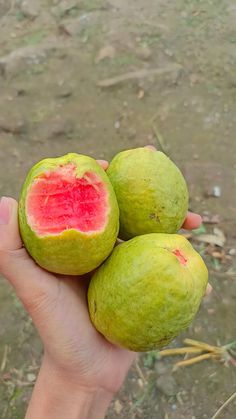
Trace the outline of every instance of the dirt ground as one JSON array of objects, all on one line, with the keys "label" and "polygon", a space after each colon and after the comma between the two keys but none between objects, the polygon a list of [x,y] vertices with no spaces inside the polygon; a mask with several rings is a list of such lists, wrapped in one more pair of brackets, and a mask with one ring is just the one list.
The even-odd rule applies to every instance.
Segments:
[{"label": "dirt ground", "polygon": [[[189,238],[207,261],[214,292],[204,299],[199,314],[191,327],[173,343],[173,347],[182,346],[186,337],[217,345],[224,345],[235,340],[236,296],[236,104],[236,6],[234,0],[93,0],[40,0],[0,0],[0,194],[17,197],[28,169],[36,162],[44,157],[61,155],[72,151],[108,159],[122,149],[151,143],[164,150],[182,169],[188,181],[191,197],[191,209],[205,215],[204,228]],[[110,407],[107,419],[209,419],[236,389],[236,377],[234,364],[210,360],[172,372],[173,364],[183,358],[160,358],[157,352],[141,355],[137,364],[133,366],[124,386]],[[42,348],[31,322],[6,282],[0,278],[0,419],[22,419],[38,369]],[[218,418],[233,419],[236,415],[236,399],[224,409]]]}]

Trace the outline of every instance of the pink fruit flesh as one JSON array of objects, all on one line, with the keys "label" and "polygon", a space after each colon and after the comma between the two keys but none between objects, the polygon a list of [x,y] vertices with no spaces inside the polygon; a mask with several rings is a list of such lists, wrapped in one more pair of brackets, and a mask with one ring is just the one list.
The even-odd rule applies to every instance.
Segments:
[{"label": "pink fruit flesh", "polygon": [[65,165],[61,165],[56,169],[52,171],[47,171],[34,180],[28,192],[26,204],[27,221],[33,231],[39,235],[58,234],[69,229],[76,229],[85,233],[103,230],[107,221],[108,207],[108,195],[106,187],[98,175],[90,171],[84,173],[81,178],[76,178],[76,166],[71,163]]},{"label": "pink fruit flesh", "polygon": [[176,250],[172,252],[178,259],[181,264],[185,265],[187,264],[187,260],[184,256],[182,252],[178,249],[176,249]]}]

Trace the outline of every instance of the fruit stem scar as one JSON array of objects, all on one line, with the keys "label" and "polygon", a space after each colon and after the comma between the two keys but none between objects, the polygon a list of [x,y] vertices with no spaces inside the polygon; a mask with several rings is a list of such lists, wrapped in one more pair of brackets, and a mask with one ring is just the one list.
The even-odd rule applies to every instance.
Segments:
[{"label": "fruit stem scar", "polygon": [[177,249],[172,252],[176,257],[177,257],[179,261],[182,265],[186,265],[188,261],[183,254],[179,249]]},{"label": "fruit stem scar", "polygon": [[160,219],[158,215],[154,213],[151,213],[149,216],[149,218],[153,220],[153,219],[159,223],[160,223]]}]

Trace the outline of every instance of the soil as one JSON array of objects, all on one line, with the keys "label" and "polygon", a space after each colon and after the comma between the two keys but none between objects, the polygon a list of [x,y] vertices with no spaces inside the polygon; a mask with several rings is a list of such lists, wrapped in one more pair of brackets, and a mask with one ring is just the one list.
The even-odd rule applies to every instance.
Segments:
[{"label": "soil", "polygon": [[[172,346],[181,346],[185,337],[203,341],[216,345],[223,345],[235,340],[236,296],[236,228],[236,137],[236,8],[234,0],[145,0],[139,0],[41,1],[0,1],[0,194],[18,197],[21,185],[29,168],[42,158],[76,152],[108,160],[122,149],[152,144],[166,152],[182,169],[188,181],[191,198],[191,209],[199,212],[209,218],[216,214],[220,221],[216,226],[227,236],[223,249],[216,249],[223,257],[215,257],[211,248],[205,244],[194,241],[196,247],[203,255],[208,265],[214,290],[210,296],[205,298],[198,316],[191,327],[174,342]],[[208,419],[236,389],[235,366],[210,360],[171,372],[176,358],[160,358],[157,352],[141,355],[137,364],[133,366],[122,389],[109,409],[107,418],[162,419]],[[0,333],[0,418],[5,419],[23,419],[25,410],[37,372],[42,349],[40,341],[28,317],[6,282],[0,278],[1,328]],[[235,417],[236,401],[232,401],[219,418],[230,419]],[[216,225],[205,224],[206,232],[211,234]]]}]

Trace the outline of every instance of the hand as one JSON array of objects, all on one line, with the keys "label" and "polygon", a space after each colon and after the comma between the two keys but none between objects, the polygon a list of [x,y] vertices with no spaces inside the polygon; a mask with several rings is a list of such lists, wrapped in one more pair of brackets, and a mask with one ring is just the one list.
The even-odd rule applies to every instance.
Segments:
[{"label": "hand", "polygon": [[[19,298],[32,318],[44,344],[44,353],[42,366],[27,415],[28,419],[34,418],[37,410],[37,418],[73,418],[68,413],[68,409],[72,408],[73,402],[79,404],[80,399],[85,412],[85,416],[74,416],[78,418],[98,418],[103,417],[106,409],[114,393],[119,390],[130,366],[136,355],[132,352],[116,347],[103,338],[93,327],[88,314],[86,297],[89,275],[81,278],[54,275],[41,269],[30,257],[24,248],[18,231],[18,204],[13,198],[2,198],[0,205],[0,271],[8,280],[14,288]],[[189,228],[197,228],[202,220],[195,214],[188,214],[184,227]],[[66,417],[61,406],[64,393],[68,394],[68,408]],[[105,170],[108,166],[108,163],[103,161],[99,162]],[[54,413],[55,403],[56,397],[58,410]],[[49,417],[45,412],[51,411]],[[61,395],[58,401],[58,391]],[[69,394],[72,398],[69,404]]]}]

